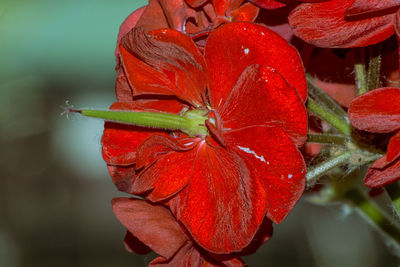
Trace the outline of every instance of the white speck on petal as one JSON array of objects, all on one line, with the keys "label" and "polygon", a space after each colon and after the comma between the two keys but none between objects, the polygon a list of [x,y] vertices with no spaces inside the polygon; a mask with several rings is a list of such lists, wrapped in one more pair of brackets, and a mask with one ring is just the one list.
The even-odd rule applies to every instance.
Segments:
[{"label": "white speck on petal", "polygon": [[244,53],[247,55],[249,52],[249,48],[245,48],[247,49],[244,49]]},{"label": "white speck on petal", "polygon": [[269,161],[266,162],[268,166],[270,163]]},{"label": "white speck on petal", "polygon": [[288,178],[290,179],[294,176],[292,174],[288,174]]},{"label": "white speck on petal", "polygon": [[[252,154],[258,159],[263,162],[266,162],[264,157],[262,156],[257,155],[255,152],[256,151],[253,151],[248,148],[240,146],[237,146],[239,149],[247,153]],[[268,162],[267,164],[269,164]]]},{"label": "white speck on petal", "polygon": [[261,32],[261,35],[264,36],[265,35],[264,32]]}]

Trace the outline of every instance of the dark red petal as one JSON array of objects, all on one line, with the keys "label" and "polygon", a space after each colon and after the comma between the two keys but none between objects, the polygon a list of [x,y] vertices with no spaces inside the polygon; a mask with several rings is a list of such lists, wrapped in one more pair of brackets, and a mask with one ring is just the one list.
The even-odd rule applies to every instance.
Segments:
[{"label": "dark red petal", "polygon": [[339,48],[358,47],[362,47],[378,43],[390,37],[394,32],[393,24],[394,16],[393,14],[384,15],[377,17],[355,20],[345,20],[345,12],[355,0],[332,0],[327,2],[317,3],[307,3],[301,4],[292,11],[289,16],[289,23],[293,30],[294,34],[307,42],[320,47],[334,47]]},{"label": "dark red petal", "polygon": [[150,0],[147,2],[149,2],[144,11],[142,15],[138,21],[136,26],[144,28],[147,31],[164,28],[168,28],[169,26],[167,19],[161,6],[160,5],[159,0]]},{"label": "dark red petal", "polygon": [[387,150],[387,161],[391,162],[392,161],[400,156],[400,131],[399,131],[390,139]]},{"label": "dark red petal", "polygon": [[299,146],[305,142],[307,131],[307,113],[304,105],[296,90],[275,70],[271,68],[257,65],[252,65],[243,71],[235,86],[226,99],[221,103],[222,107],[219,111],[224,128],[239,129],[246,127],[258,125],[274,125],[284,130],[293,140]]},{"label": "dark red petal", "polygon": [[190,6],[195,7],[197,7],[201,5],[207,1],[208,0],[185,0],[185,2],[187,2]]},{"label": "dark red petal", "polygon": [[356,98],[351,102],[348,113],[351,122],[353,126],[359,129],[371,132],[378,133],[392,132],[400,128],[400,88],[385,87],[373,90],[362,95]]},{"label": "dark red petal", "polygon": [[128,230],[127,232],[124,239],[124,243],[126,250],[132,253],[143,255],[150,253],[152,250],[137,238],[131,233]]},{"label": "dark red petal", "polygon": [[227,131],[225,137],[227,145],[233,149],[245,160],[246,166],[256,172],[267,194],[267,216],[276,223],[280,223],[285,218],[295,205],[304,191],[305,183],[306,167],[303,158],[301,154],[293,143],[282,130],[276,127],[264,127],[256,126],[236,131]]},{"label": "dark red petal", "polygon": [[159,145],[155,145],[155,149],[147,148],[152,153],[154,150],[161,151],[154,154],[156,158],[154,164],[148,167],[135,181],[132,188],[132,193],[140,194],[152,190],[146,198],[154,202],[163,200],[179,192],[188,182],[192,174],[197,151],[196,148],[186,151],[172,151],[166,152],[171,149],[169,147]]},{"label": "dark red petal", "polygon": [[125,192],[129,192],[131,191],[131,187],[133,182],[136,177],[136,169],[134,165],[121,167],[112,165],[108,165],[108,170],[111,176],[113,182],[119,191]]},{"label": "dark red petal", "polygon": [[161,206],[155,206],[145,201],[131,198],[116,198],[112,200],[112,208],[115,215],[118,219],[132,234],[158,254],[167,259],[171,258],[188,240],[178,223],[166,208]]},{"label": "dark red petal", "polygon": [[237,9],[233,10],[230,12],[229,12],[232,17],[232,21],[247,21],[251,22],[255,20],[256,19],[259,12],[259,8],[254,5],[250,3],[245,3]]},{"label": "dark red petal", "polygon": [[177,30],[181,32],[185,32],[185,22],[190,18],[196,19],[196,12],[185,3],[185,0],[159,0],[160,3],[169,23],[169,28],[171,28]]},{"label": "dark red petal", "polygon": [[135,27],[135,26],[147,7],[147,5],[136,10],[128,16],[125,20],[121,25],[119,29],[119,31],[117,39],[117,43],[115,53],[117,64],[118,66],[119,64],[119,46],[121,38],[126,34],[133,28]]},{"label": "dark red petal", "polygon": [[364,14],[369,14],[372,16],[377,16],[382,15],[377,12],[385,10],[387,15],[387,13],[395,13],[400,5],[400,0],[354,0],[351,6],[346,10],[345,15],[348,16],[356,16]]},{"label": "dark red petal", "polygon": [[394,161],[394,162],[382,169],[374,168],[374,164],[370,167],[364,179],[364,184],[370,188],[374,188],[384,186],[392,183],[399,180],[400,178],[400,160],[399,160]]},{"label": "dark red petal", "polygon": [[115,89],[116,96],[118,101],[121,102],[126,102],[133,101],[134,92],[127,79],[125,75],[125,74],[121,68],[120,68],[116,71],[118,72],[116,80]]},{"label": "dark red petal", "polygon": [[267,9],[274,9],[286,6],[286,4],[272,0],[248,0],[251,2],[257,5],[262,8]]},{"label": "dark red petal", "polygon": [[[115,165],[124,165],[122,166],[130,165],[135,163],[137,146],[152,134],[168,135],[165,131],[117,123],[105,122],[105,129],[102,138],[102,150],[103,158],[108,164]],[[177,114],[186,106],[175,100],[138,100],[136,101],[121,103],[123,102],[115,102],[109,109],[116,110],[141,110],[173,113]]]},{"label": "dark red petal", "polygon": [[177,31],[170,29],[166,29],[150,32],[147,34],[135,29],[122,38],[120,50],[123,66],[128,79],[136,94],[155,94],[174,95],[196,106],[202,104],[207,82],[206,72],[204,59],[190,37]]},{"label": "dark red petal", "polygon": [[169,202],[172,211],[180,222],[186,227],[198,244],[208,251],[218,254],[223,253],[239,252],[250,243],[262,222],[266,211],[266,197],[265,192],[258,180],[258,175],[253,169],[248,167],[242,159],[233,151],[227,151],[215,144],[201,143],[198,148],[198,154],[190,180],[187,186]]},{"label": "dark red petal", "polygon": [[[396,13],[395,17],[394,26],[398,41],[399,43],[400,37],[400,8]],[[399,50],[400,52],[400,48],[399,46]]]},{"label": "dark red petal", "polygon": [[213,107],[217,107],[222,100],[222,104],[228,96],[242,72],[250,65],[255,64],[269,66],[281,73],[288,82],[297,89],[302,99],[305,100],[307,95],[307,87],[301,60],[296,49],[276,33],[269,29],[263,26],[251,23],[243,22],[225,24],[209,35],[205,48],[205,56],[210,78],[210,93],[211,103]]}]

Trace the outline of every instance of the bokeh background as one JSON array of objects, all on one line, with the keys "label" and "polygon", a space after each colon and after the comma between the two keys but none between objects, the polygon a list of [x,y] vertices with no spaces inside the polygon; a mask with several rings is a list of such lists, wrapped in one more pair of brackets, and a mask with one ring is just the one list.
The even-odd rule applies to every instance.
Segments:
[{"label": "bokeh background", "polygon": [[[114,48],[119,25],[130,12],[147,3],[143,0],[1,0],[0,5],[0,216],[0,267],[63,266],[146,266],[155,255],[137,256],[125,251],[122,242],[125,230],[111,213],[110,201],[113,197],[124,196],[112,184],[105,165],[101,158],[100,140],[103,126],[101,121],[71,116],[59,116],[66,101],[78,107],[107,108],[114,100]],[[398,259],[392,255],[380,237],[356,214],[339,206],[319,207],[302,200],[285,222],[275,228],[274,237],[255,254],[245,259],[250,266],[398,266]]]}]

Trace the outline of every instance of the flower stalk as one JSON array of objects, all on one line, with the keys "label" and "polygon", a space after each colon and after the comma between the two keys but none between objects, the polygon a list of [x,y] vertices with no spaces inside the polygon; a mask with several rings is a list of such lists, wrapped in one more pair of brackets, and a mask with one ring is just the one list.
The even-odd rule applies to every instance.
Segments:
[{"label": "flower stalk", "polygon": [[364,48],[358,48],[360,49],[355,49],[355,63],[354,67],[355,73],[355,84],[357,96],[367,92],[367,76],[364,56]]},{"label": "flower stalk", "polygon": [[394,182],[394,183],[387,185],[385,188],[388,194],[392,201],[393,209],[398,218],[400,218],[400,186],[399,182]]},{"label": "flower stalk", "polygon": [[380,85],[380,73],[381,69],[382,53],[382,48],[380,44],[379,44],[369,48],[369,63],[367,77],[368,84],[367,89],[369,91],[379,87]]}]

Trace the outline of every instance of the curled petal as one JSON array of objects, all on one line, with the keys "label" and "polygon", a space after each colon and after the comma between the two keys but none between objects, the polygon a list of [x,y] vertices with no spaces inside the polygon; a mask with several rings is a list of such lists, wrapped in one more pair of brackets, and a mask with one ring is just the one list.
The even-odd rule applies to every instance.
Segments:
[{"label": "curled petal", "polygon": [[[149,191],[152,191],[145,197],[154,202],[161,201],[177,193],[185,186],[186,186],[190,178],[193,174],[193,168],[196,157],[196,148],[185,151],[174,151],[164,145],[154,144],[153,148],[145,145],[147,149],[140,154],[154,154],[154,158],[155,163],[151,165],[136,179],[132,189],[132,193],[139,194]],[[156,153],[153,151],[159,151]]]},{"label": "curled petal", "polygon": [[237,83],[224,102],[220,112],[224,128],[231,129],[241,129],[245,127],[260,125],[274,125],[280,128],[289,135],[298,146],[302,145],[306,141],[307,127],[307,113],[304,105],[295,88],[290,85],[277,71],[271,68],[257,65],[252,65],[247,68],[239,78]]},{"label": "curled petal", "polygon": [[356,16],[368,14],[371,16],[377,16],[382,15],[382,12],[387,14],[390,13],[395,13],[400,6],[400,0],[354,0],[350,7],[346,10],[345,15],[348,16]]},{"label": "curled petal", "polygon": [[300,198],[304,190],[305,184],[306,167],[302,155],[293,143],[282,130],[276,127],[269,127],[256,126],[236,131],[227,131],[226,136],[226,142],[244,159],[247,166],[256,172],[267,194],[267,216],[276,223],[280,223],[289,213]]},{"label": "curled petal", "polygon": [[136,177],[136,169],[133,165],[129,166],[125,166],[119,167],[121,166],[108,165],[108,170],[111,176],[113,182],[119,191],[124,192],[130,192],[131,190],[131,186]]},{"label": "curled petal", "polygon": [[382,133],[391,132],[400,129],[400,89],[398,88],[385,87],[373,90],[362,95],[356,98],[351,102],[348,113],[349,114],[349,118],[353,126],[359,129],[376,133]]},{"label": "curled petal", "polygon": [[167,259],[170,259],[188,240],[181,228],[174,218],[165,207],[152,205],[146,201],[130,198],[116,198],[112,200],[112,208],[115,215],[122,224],[138,239],[158,254]]},{"label": "curled petal", "polygon": [[205,64],[204,60],[191,38],[175,30],[167,29],[145,33],[137,29],[134,29],[124,37],[121,43],[120,52],[125,73],[136,94],[149,94],[174,95],[187,102],[197,106],[203,103],[203,98],[207,82]]},{"label": "curled petal", "polygon": [[351,20],[345,19],[345,12],[354,1],[352,0],[332,0],[327,2],[317,3],[307,3],[301,4],[293,10],[289,16],[289,22],[295,35],[307,42],[320,47],[346,48],[353,47],[362,47],[378,43],[390,37],[394,32],[393,24],[394,14],[388,14],[376,17],[355,19]]},{"label": "curled petal", "polygon": [[271,0],[248,0],[251,2],[260,7],[264,9],[274,9],[286,6],[286,4],[277,1]]},{"label": "curled petal", "polygon": [[[388,164],[383,168],[376,168],[377,163],[381,164],[383,163],[378,160],[369,169],[364,179],[364,184],[369,187],[371,188],[375,188],[384,186],[390,184],[399,180],[400,178],[400,160],[396,160],[392,163]],[[385,159],[386,155],[382,159],[387,162]]]},{"label": "curled petal", "polygon": [[233,151],[227,151],[216,144],[209,145],[203,143],[198,146],[198,153],[190,181],[186,187],[169,202],[172,211],[176,217],[188,230],[196,242],[205,249],[215,254],[237,252],[249,245],[261,224],[266,213],[266,195],[258,179],[258,174],[252,168],[248,168],[243,160]]},{"label": "curled petal", "polygon": [[396,159],[400,156],[400,131],[399,131],[391,138],[388,145],[387,154],[387,160],[391,162],[392,161]]},{"label": "curled petal", "polygon": [[307,87],[305,79],[303,65],[296,49],[289,44],[281,36],[269,29],[263,26],[251,23],[243,22],[225,24],[209,35],[205,48],[205,58],[209,72],[210,88],[209,86],[210,99],[212,106],[216,108],[220,107],[221,103],[224,103],[229,94],[242,72],[250,65],[257,64],[271,67],[277,70],[298,92],[301,98],[305,101],[307,94]]},{"label": "curled petal", "polygon": [[128,230],[127,232],[124,239],[124,243],[126,250],[132,253],[143,255],[147,254],[151,252],[151,249],[142,242],[131,233]]}]

